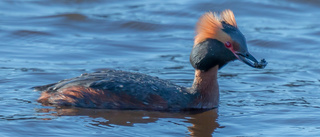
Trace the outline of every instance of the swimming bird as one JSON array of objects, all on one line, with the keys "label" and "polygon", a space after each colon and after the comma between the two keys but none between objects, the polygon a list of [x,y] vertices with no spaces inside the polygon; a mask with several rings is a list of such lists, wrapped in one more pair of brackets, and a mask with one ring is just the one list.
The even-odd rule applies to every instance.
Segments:
[{"label": "swimming bird", "polygon": [[248,51],[245,37],[238,28],[233,12],[230,10],[223,10],[220,14],[208,12],[201,16],[196,26],[196,34],[192,50],[190,56],[190,62],[195,70],[195,75],[192,87],[188,88],[177,85],[167,80],[163,80],[155,77],[139,73],[127,72],[119,70],[105,70],[87,74],[83,74],[79,77],[63,80],[53,84],[35,87],[35,90],[43,91],[38,101],[44,105],[49,105],[59,107],[69,106],[91,108],[122,109],[160,110],[168,111],[175,110],[212,109],[218,107],[219,99],[219,88],[217,80],[218,70],[231,61],[238,59],[248,65],[255,68],[263,68],[268,64],[264,59],[258,62]]}]

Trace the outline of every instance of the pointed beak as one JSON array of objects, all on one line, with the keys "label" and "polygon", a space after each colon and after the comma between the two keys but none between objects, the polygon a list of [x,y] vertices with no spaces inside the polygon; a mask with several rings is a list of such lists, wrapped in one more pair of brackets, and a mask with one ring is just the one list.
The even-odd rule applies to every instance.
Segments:
[{"label": "pointed beak", "polygon": [[254,68],[258,68],[262,69],[267,65],[267,61],[266,63],[265,59],[263,59],[259,62],[249,53],[248,52],[244,54],[242,53],[238,53],[240,52],[236,53],[235,52],[236,57],[241,61],[250,66]]}]

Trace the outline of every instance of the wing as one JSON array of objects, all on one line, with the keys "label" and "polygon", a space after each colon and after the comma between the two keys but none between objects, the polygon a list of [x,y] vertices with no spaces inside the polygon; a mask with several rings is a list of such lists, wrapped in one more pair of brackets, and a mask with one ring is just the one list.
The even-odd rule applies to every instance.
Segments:
[{"label": "wing", "polygon": [[169,81],[160,79],[159,78],[139,73],[135,73],[116,70],[106,70],[88,74],[83,74],[78,77],[61,81],[57,83],[38,87],[36,89],[45,89],[45,93],[39,99],[41,103],[46,102],[50,104],[65,105],[70,105],[84,107],[115,108],[151,109],[155,108],[162,109],[187,107],[192,95],[187,92],[186,88],[174,84]]}]

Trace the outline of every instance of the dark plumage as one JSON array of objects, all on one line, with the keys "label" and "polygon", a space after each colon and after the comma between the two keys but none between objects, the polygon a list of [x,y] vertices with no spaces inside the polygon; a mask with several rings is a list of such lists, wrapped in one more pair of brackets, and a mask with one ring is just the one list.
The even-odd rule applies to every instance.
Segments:
[{"label": "dark plumage", "polygon": [[[189,93],[186,88],[174,84],[169,81],[164,80],[144,74],[128,72],[117,70],[106,70],[88,74],[82,74],[81,76],[69,79],[63,80],[57,83],[43,86],[35,87],[36,90],[45,90],[43,97],[39,99],[40,103],[57,106],[71,106],[93,108],[106,108],[129,109],[139,109],[171,110],[184,109],[190,107],[191,99],[198,95]],[[119,100],[114,100],[114,98],[119,98]]]}]

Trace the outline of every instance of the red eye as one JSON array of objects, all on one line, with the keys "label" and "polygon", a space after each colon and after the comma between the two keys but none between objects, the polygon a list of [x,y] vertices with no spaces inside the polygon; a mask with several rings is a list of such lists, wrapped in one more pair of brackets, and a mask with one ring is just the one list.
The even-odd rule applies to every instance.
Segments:
[{"label": "red eye", "polygon": [[230,48],[232,47],[232,44],[229,42],[225,42],[224,46],[225,44],[225,47]]}]

